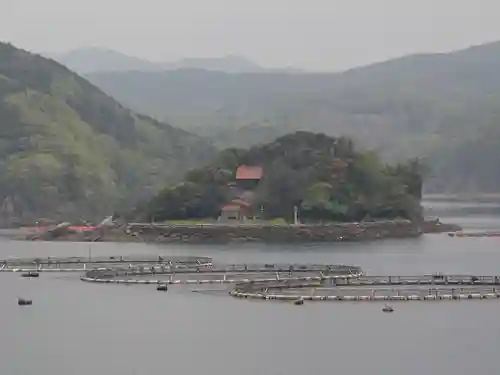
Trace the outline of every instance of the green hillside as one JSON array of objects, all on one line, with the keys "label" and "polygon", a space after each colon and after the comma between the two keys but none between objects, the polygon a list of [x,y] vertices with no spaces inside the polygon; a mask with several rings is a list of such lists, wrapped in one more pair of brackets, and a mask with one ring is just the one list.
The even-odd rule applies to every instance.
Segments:
[{"label": "green hillside", "polygon": [[449,193],[496,193],[500,192],[500,116],[497,121],[493,121],[491,125],[480,130],[475,137],[444,148],[434,150],[427,159],[433,162],[434,171],[428,182],[430,187],[428,190],[432,193],[438,192]]},{"label": "green hillside", "polygon": [[130,111],[87,81],[56,62],[16,48],[8,44],[0,43],[0,196],[2,225],[17,220],[30,220],[41,216],[62,219],[93,218],[132,206],[137,201],[151,196],[162,186],[179,178],[184,171],[195,166],[212,155],[213,149],[207,140]]},{"label": "green hillside", "polygon": [[[90,80],[125,104],[188,129],[195,129],[197,133],[211,136],[219,147],[237,146],[242,147],[268,142],[278,136],[297,130],[321,132],[334,136],[350,136],[364,147],[375,148],[386,160],[398,160],[404,157],[426,156],[435,176],[425,187],[431,191],[459,191],[463,189],[487,190],[496,185],[500,191],[500,172],[496,172],[486,180],[480,170],[465,169],[463,160],[455,165],[453,156],[471,142],[481,142],[480,133],[492,126],[500,126],[497,114],[500,109],[500,42],[483,45],[448,54],[414,55],[340,73],[322,74],[232,74],[199,70],[183,70],[164,72],[141,72],[97,73],[89,76]],[[453,170],[461,177],[451,180],[441,176],[440,170]],[[491,160],[479,148],[479,157],[486,166]],[[475,184],[464,184],[463,176],[476,180]]]}]

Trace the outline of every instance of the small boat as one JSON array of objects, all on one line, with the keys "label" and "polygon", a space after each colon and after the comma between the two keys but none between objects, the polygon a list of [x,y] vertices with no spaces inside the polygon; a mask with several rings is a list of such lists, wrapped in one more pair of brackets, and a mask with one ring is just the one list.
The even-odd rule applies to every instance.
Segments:
[{"label": "small boat", "polygon": [[383,307],[382,311],[385,312],[393,312],[394,310],[392,306],[387,304]]},{"label": "small boat", "polygon": [[22,306],[27,305],[32,305],[32,300],[22,299],[24,298],[18,298],[18,305]]},{"label": "small boat", "polygon": [[168,291],[168,287],[165,283],[164,285],[160,285],[157,287],[157,291]]},{"label": "small boat", "polygon": [[39,274],[40,273],[31,271],[26,273],[21,274],[22,277],[39,277]]},{"label": "small boat", "polygon": [[304,300],[303,298],[299,298],[293,301],[294,306],[295,305],[302,305],[304,304]]}]

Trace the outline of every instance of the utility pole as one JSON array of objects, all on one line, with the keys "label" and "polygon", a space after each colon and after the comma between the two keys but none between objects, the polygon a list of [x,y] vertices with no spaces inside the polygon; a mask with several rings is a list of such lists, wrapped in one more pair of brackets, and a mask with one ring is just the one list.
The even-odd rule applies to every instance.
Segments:
[{"label": "utility pole", "polygon": [[297,206],[294,206],[294,224],[297,225],[298,223],[298,210]]}]

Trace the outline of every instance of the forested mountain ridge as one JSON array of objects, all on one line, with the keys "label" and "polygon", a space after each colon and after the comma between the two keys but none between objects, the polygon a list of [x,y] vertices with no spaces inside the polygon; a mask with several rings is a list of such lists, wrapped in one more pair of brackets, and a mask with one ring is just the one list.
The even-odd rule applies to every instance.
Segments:
[{"label": "forested mountain ridge", "polygon": [[94,218],[131,206],[138,200],[152,196],[160,186],[179,178],[184,171],[197,165],[212,155],[214,150],[209,141],[146,116],[136,114],[127,109],[86,80],[56,62],[14,47],[10,44],[0,43],[0,210],[2,225],[15,220],[31,220],[41,216],[61,219]]},{"label": "forested mountain ridge", "polygon": [[[211,162],[203,167],[191,170],[185,176],[183,182],[167,186],[146,205],[137,210],[136,215],[144,221],[152,218],[156,221],[218,217],[222,206],[234,198],[235,189],[252,189],[251,200],[244,198],[252,205],[254,214],[265,219],[283,218],[292,222],[294,206],[299,208],[301,220],[310,222],[347,221],[359,221],[369,218],[403,218],[417,221],[421,219],[422,170],[418,160],[392,165],[386,165],[380,161],[375,153],[356,151],[352,140],[345,138],[333,138],[325,135],[301,131],[285,135],[267,144],[247,149],[227,149],[219,152]],[[236,181],[236,171],[241,164],[263,168],[263,177],[252,188],[239,186],[246,181]]]},{"label": "forested mountain ridge", "polygon": [[500,193],[500,116],[497,121],[493,121],[491,125],[480,130],[475,137],[451,145],[446,149],[437,149],[426,159],[433,162],[433,174],[429,178],[429,192],[448,193]]},{"label": "forested mountain ridge", "polygon": [[[475,184],[465,184],[465,179],[473,181],[476,170],[465,169],[464,162],[456,165],[453,156],[472,143],[481,143],[481,134],[493,126],[500,126],[498,113],[500,109],[500,41],[445,54],[413,55],[340,73],[282,74],[231,74],[198,70],[182,70],[166,72],[140,72],[100,73],[89,75],[90,80],[131,107],[170,121],[187,129],[196,129],[197,134],[210,135],[221,148],[231,146],[246,147],[267,142],[276,137],[297,130],[321,132],[334,136],[342,135],[352,137],[363,146],[376,149],[388,160],[398,160],[405,157],[426,157],[435,177],[428,181],[427,188],[431,191],[487,190],[500,185],[500,173],[477,175]],[[461,177],[451,180],[442,178],[444,170],[453,170]],[[490,163],[491,157],[480,152],[481,166]]]}]

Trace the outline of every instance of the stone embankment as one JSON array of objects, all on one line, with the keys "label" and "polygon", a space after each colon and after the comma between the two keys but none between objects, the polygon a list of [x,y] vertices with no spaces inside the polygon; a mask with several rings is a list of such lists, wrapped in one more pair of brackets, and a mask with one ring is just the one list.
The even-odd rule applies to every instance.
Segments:
[{"label": "stone embankment", "polygon": [[384,221],[353,223],[333,223],[321,225],[302,224],[298,225],[242,224],[225,224],[167,225],[144,223],[132,223],[119,228],[102,228],[98,230],[81,232],[66,232],[56,236],[51,232],[33,235],[23,235],[22,239],[53,241],[79,241],[94,242],[98,241],[115,242],[143,242],[166,243],[221,243],[250,242],[283,243],[343,242],[348,241],[367,241],[388,238],[406,238],[417,237],[424,233],[454,232],[460,230],[460,226],[444,224],[436,220],[425,221],[421,226],[406,220],[396,220],[394,221]]},{"label": "stone embankment", "polygon": [[253,224],[231,225],[218,224],[208,225],[188,225],[178,226],[166,225],[132,224],[127,227],[126,233],[131,236],[137,237],[147,242],[169,243],[173,242],[194,243],[220,243],[243,242],[290,243],[362,241],[386,238],[398,238],[417,237],[422,234],[421,228],[408,221],[386,221],[382,222],[314,225],[271,225]]}]

